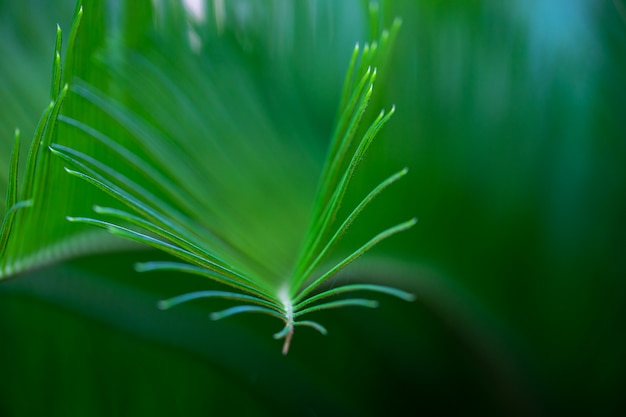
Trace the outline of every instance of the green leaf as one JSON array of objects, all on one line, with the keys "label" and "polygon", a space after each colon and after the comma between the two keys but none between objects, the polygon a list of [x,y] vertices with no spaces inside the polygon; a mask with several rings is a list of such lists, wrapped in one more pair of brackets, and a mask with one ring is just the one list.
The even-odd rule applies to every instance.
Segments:
[{"label": "green leaf", "polygon": [[[77,5],[68,43],[66,69],[61,66],[62,31],[57,28],[50,90],[53,100],[40,122],[28,158],[20,201],[34,201],[26,216],[15,209],[3,227],[1,260],[11,271],[69,255],[72,250],[92,250],[106,247],[106,239],[94,231],[93,246],[77,247],[78,239],[90,230],[103,230],[118,238],[154,248],[177,258],[179,262],[146,262],[136,265],[138,271],[168,270],[199,275],[240,292],[198,290],[163,301],[159,306],[167,308],[198,298],[217,298],[246,302],[212,314],[214,320],[252,311],[282,319],[285,328],[274,336],[284,338],[283,353],[288,352],[296,326],[310,326],[325,335],[326,329],[316,322],[298,320],[302,315],[321,310],[350,306],[376,307],[376,300],[353,298],[325,301],[329,297],[367,289],[411,300],[410,294],[383,285],[352,284],[324,291],[325,283],[381,241],[414,226],[415,218],[384,230],[328,267],[322,264],[359,215],[384,189],[408,173],[405,167],[376,186],[344,217],[339,217],[346,195],[350,194],[353,177],[381,129],[388,123],[396,108],[373,115],[368,111],[380,65],[384,66],[400,23],[396,19],[389,30],[379,30],[380,8],[369,7],[370,30],[379,38],[354,48],[347,67],[334,124],[324,129],[331,137],[321,134],[305,101],[295,92],[299,87],[273,75],[272,68],[289,66],[289,56],[298,46],[284,44],[268,22],[260,19],[255,24],[238,21],[236,6],[229,4],[217,19],[192,20],[180,3],[160,5],[145,1],[137,11],[123,9],[127,17],[136,16],[137,26],[105,26],[107,10],[103,2]],[[13,237],[12,226],[29,233],[43,225],[41,243]],[[12,185],[7,201],[16,207],[15,189]],[[15,185],[16,162],[12,162],[9,176]],[[328,149],[324,157],[317,147],[327,141]],[[119,239],[112,244],[122,247]]]}]

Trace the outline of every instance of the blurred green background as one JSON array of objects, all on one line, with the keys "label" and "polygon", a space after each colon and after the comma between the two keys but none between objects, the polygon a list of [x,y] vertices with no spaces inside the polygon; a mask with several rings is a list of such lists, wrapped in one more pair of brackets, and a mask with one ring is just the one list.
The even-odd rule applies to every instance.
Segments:
[{"label": "blurred green background", "polygon": [[[395,205],[372,205],[349,236],[360,242],[381,228],[378,218],[420,218],[417,227],[384,243],[339,279],[377,278],[415,292],[419,300],[410,304],[382,297],[380,309],[319,312],[319,321],[329,324],[327,338],[303,330],[295,339],[289,356],[283,357],[271,334],[279,329],[274,319],[249,315],[212,323],[206,316],[216,305],[192,305],[161,313],[154,305],[162,297],[207,286],[200,278],[133,274],[133,261],[156,258],[151,252],[100,255],[68,262],[0,283],[0,415],[94,416],[101,415],[397,415],[402,408],[407,415],[481,414],[504,415],[618,415],[626,409],[626,338],[621,320],[626,314],[626,45],[626,4],[622,1],[560,0],[404,1],[390,2],[383,15],[403,17],[403,27],[373,107],[397,105],[397,112],[362,165],[355,196],[401,166],[410,167],[409,177],[389,191]],[[15,126],[29,138],[46,103],[56,22],[69,29],[73,1],[0,1],[0,151],[6,160]],[[337,38],[346,61],[332,64],[344,68],[359,27]],[[343,14],[356,9],[330,2],[318,2]]]}]

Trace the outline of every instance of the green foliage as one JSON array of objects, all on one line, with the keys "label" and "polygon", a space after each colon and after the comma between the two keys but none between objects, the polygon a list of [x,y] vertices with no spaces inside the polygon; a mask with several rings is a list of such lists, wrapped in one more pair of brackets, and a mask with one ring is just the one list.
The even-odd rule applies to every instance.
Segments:
[{"label": "green foliage", "polygon": [[[23,272],[0,285],[0,415],[310,415],[373,416],[389,414],[389,405],[427,415],[623,415],[626,337],[622,334],[626,181],[624,134],[626,31],[624,1],[594,2],[556,0],[382,1],[369,10],[363,0],[280,0],[207,2],[205,22],[191,17],[168,1],[88,1],[74,47],[68,44],[74,0],[0,0],[0,189],[4,235],[20,260],[1,258],[13,273],[21,263]],[[219,253],[264,282],[273,297],[290,278],[308,276],[300,292],[387,228],[419,214],[419,227],[384,240],[300,300],[297,285],[286,291],[306,314],[293,320],[324,324],[329,334],[322,339],[314,328],[298,327],[291,352],[285,358],[271,336],[281,318],[266,314],[236,314],[227,320],[208,321],[212,313],[271,307],[247,301],[252,294],[203,276],[207,269],[110,234],[88,223],[67,221],[66,216],[108,222],[157,240],[158,234],[139,226],[147,217],[64,169],[90,174],[39,146],[37,164],[46,159],[43,194],[70,194],[73,201],[28,199],[19,204],[29,151],[41,112],[50,102],[51,61],[55,62],[56,22],[63,28],[61,88],[70,85],[51,136],[54,148],[91,169],[125,187],[138,196],[152,195],[179,224],[198,206],[212,206],[188,224],[194,235],[210,235],[198,225],[205,223],[235,232],[236,249],[218,235]],[[346,155],[332,180],[337,186],[368,129],[384,108],[387,121],[352,175],[330,228],[317,242],[307,234],[325,228],[322,200],[341,196],[320,194],[320,177],[340,113],[366,73],[347,75],[357,39],[359,63],[365,40],[377,40],[397,15],[403,22],[392,47],[377,57],[375,87]],[[402,288],[418,297],[413,303],[382,292],[369,301],[369,286]],[[369,308],[379,299],[382,308],[307,310],[348,298]],[[248,213],[255,211],[270,224],[285,224],[269,235]],[[203,143],[187,165],[179,144]],[[164,313],[157,304],[203,296]],[[325,290],[355,288],[324,299]],[[20,131],[20,153],[15,154],[15,127]],[[222,156],[235,155],[246,164],[229,163]],[[251,188],[245,178],[262,170]],[[6,226],[21,218],[27,229]],[[249,136],[250,149],[235,139]],[[254,248],[254,259],[239,255]],[[218,146],[209,138],[229,138]],[[23,254],[15,250],[21,235]],[[74,258],[79,250],[91,256]]]},{"label": "green foliage", "polygon": [[[415,225],[415,218],[382,231],[343,258],[328,260],[332,249],[361,212],[383,190],[408,172],[406,168],[386,179],[367,194],[345,218],[337,217],[355,171],[376,136],[395,111],[381,112],[367,123],[366,109],[373,93],[377,65],[383,65],[401,24],[398,19],[372,43],[354,47],[327,153],[322,165],[311,158],[320,139],[308,133],[307,110],[279,85],[246,61],[266,59],[277,41],[260,36],[253,47],[235,37],[237,30],[250,30],[239,22],[230,23],[224,16],[237,16],[237,10],[228,8],[211,24],[206,21],[190,27],[182,4],[148,7],[132,16],[146,32],[142,34],[134,27],[112,35],[100,30],[105,5],[94,3],[84,16],[79,2],[69,38],[66,71],[61,66],[61,29],[57,31],[51,86],[52,101],[42,119],[29,154],[20,200],[16,202],[17,156],[12,159],[5,223],[2,238],[1,269],[6,277],[43,262],[59,258],[86,244],[80,239],[86,226],[95,226],[133,242],[154,247],[185,262],[150,262],[137,265],[137,271],[164,270],[197,274],[242,292],[198,291],[159,303],[163,309],[197,298],[219,297],[244,303],[210,315],[214,320],[245,312],[261,312],[281,319],[286,325],[274,338],[285,338],[283,353],[287,354],[295,325],[310,326],[326,335],[326,329],[318,323],[300,318],[310,312],[346,306],[377,307],[376,301],[361,298],[335,299],[336,295],[359,291],[382,292],[412,301],[410,294],[384,286],[351,284],[319,292],[323,284],[378,243]],[[99,205],[103,192],[130,210]],[[89,189],[60,173],[59,161],[67,173],[93,187]],[[74,216],[88,204],[93,205],[94,216]],[[82,18],[95,23],[95,29],[83,30]],[[370,21],[379,22],[378,9],[370,8]],[[81,228],[62,223],[56,213],[65,213],[67,220]],[[34,234],[37,229],[43,240],[24,239]],[[96,71],[89,64],[92,57],[99,59]],[[128,34],[132,34],[133,48],[127,45]],[[154,26],[149,18],[161,14]],[[22,215],[17,208],[32,206]]]},{"label": "green foliage", "polygon": [[[75,75],[69,70],[62,71],[61,58],[62,38],[61,29],[57,26],[53,55],[52,71],[50,85],[50,103],[44,111],[37,125],[28,151],[22,178],[18,178],[18,153],[21,147],[17,134],[15,140],[7,184],[8,190],[1,234],[0,259],[0,278],[13,276],[26,270],[61,260],[80,253],[91,252],[96,248],[104,248],[108,246],[107,239],[95,240],[93,233],[87,230],[68,228],[64,213],[68,210],[89,203],[82,199],[75,198],[76,195],[88,196],[88,191],[70,182],[53,160],[48,148],[58,135],[58,118],[69,91],[68,81]],[[74,51],[82,10],[79,5],[76,10],[75,16],[68,42],[68,48]],[[70,54],[67,60],[72,60],[74,55]]]}]

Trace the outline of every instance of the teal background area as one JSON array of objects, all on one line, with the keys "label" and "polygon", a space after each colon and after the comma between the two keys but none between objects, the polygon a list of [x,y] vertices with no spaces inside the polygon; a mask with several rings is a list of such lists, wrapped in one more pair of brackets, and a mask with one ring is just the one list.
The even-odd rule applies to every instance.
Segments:
[{"label": "teal background area", "polygon": [[[88,416],[108,415],[248,415],[357,416],[398,415],[401,409],[408,415],[620,415],[626,410],[626,341],[622,323],[626,310],[626,7],[623,1],[558,0],[404,1],[390,2],[385,17],[402,16],[403,24],[393,57],[371,107],[377,109],[395,104],[397,111],[361,165],[352,198],[357,199],[381,179],[405,165],[411,172],[386,195],[394,204],[373,204],[351,229],[350,242],[362,242],[381,229],[380,219],[420,218],[414,229],[385,242],[337,279],[384,281],[415,293],[418,301],[407,303],[383,296],[378,310],[349,309],[315,313],[330,331],[326,338],[306,329],[296,333],[290,354],[284,358],[272,335],[281,325],[267,317],[243,316],[212,323],[207,314],[220,308],[218,302],[198,303],[163,312],[154,307],[159,299],[207,285],[195,277],[132,273],[133,262],[162,258],[153,252],[100,255],[55,265],[0,284],[0,416]],[[0,151],[5,159],[16,125],[28,138],[45,104],[56,21],[69,28],[73,2],[24,1],[0,1],[1,49],[0,70]]]}]

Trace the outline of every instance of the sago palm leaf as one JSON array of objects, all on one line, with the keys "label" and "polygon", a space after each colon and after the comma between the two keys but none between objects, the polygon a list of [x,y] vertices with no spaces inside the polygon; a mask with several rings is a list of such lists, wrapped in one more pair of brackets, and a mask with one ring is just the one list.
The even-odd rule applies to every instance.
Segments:
[{"label": "sago palm leaf", "polygon": [[[151,2],[141,2],[125,11],[136,27],[111,36],[95,35],[83,27],[77,33],[82,46],[70,40],[68,63],[71,87],[62,87],[60,59],[55,59],[52,90],[54,99],[35,138],[20,198],[10,189],[3,235],[3,262],[27,251],[9,240],[11,230],[27,230],[38,222],[11,216],[22,206],[42,204],[64,213],[75,228],[64,228],[55,244],[62,241],[61,237],[80,235],[89,225],[102,228],[117,236],[164,251],[178,259],[137,264],[138,271],[179,271],[203,276],[231,288],[227,291],[198,291],[159,302],[159,308],[168,308],[193,299],[217,297],[236,301],[231,308],[211,314],[214,320],[245,312],[265,313],[284,321],[284,328],[274,336],[285,339],[282,351],[287,354],[295,326],[308,326],[326,334],[322,324],[302,318],[315,311],[346,306],[377,307],[377,301],[367,298],[342,298],[346,294],[373,290],[412,301],[413,295],[383,285],[349,284],[328,289],[324,284],[379,242],[416,224],[413,219],[391,226],[342,255],[333,255],[334,248],[360,213],[378,195],[408,172],[405,168],[391,174],[349,210],[342,206],[353,176],[379,130],[386,124],[395,109],[372,116],[367,110],[377,76],[400,25],[397,20],[373,42],[354,49],[339,99],[340,103],[325,158],[319,148],[326,130],[316,127],[294,81],[289,79],[289,54],[295,54],[297,49],[277,42],[290,34],[306,43],[306,32],[280,32],[292,16],[264,12],[250,1],[250,15],[243,16],[240,8],[206,8],[204,15],[190,17],[178,3],[152,7]],[[44,185],[50,171],[56,180],[60,163],[70,175],[60,182],[66,188]],[[86,61],[77,53],[93,55],[97,41],[107,39],[107,46],[97,50],[98,65],[86,68]],[[85,11],[85,20],[99,22],[105,7],[97,3]],[[375,31],[380,18],[375,7],[370,9],[370,28]],[[302,5],[294,5],[293,13],[307,13]],[[16,167],[11,164],[11,183],[15,185]],[[78,192],[86,197],[79,203],[72,203]],[[79,6],[73,34],[83,13]],[[59,158],[50,160],[46,147]]]},{"label": "sago palm leaf", "polygon": [[[89,196],[94,194],[88,186],[67,176],[48,148],[58,134],[58,118],[69,91],[68,81],[76,75],[83,75],[85,67],[89,66],[90,54],[85,51],[94,47],[85,42],[85,34],[78,31],[83,14],[80,2],[76,8],[75,16],[67,44],[68,54],[66,58],[67,65],[62,69],[61,61],[62,33],[57,25],[56,38],[52,37],[53,54],[50,88],[50,102],[38,122],[22,168],[18,170],[19,154],[22,147],[19,131],[16,131],[9,166],[7,170],[6,185],[1,188],[6,191],[0,234],[0,279],[16,276],[20,272],[83,253],[103,250],[112,246],[123,247],[128,245],[120,241],[113,241],[105,234],[95,232],[86,227],[69,227],[65,217],[70,210],[93,205]],[[92,21],[88,23],[93,33],[101,32],[102,23],[97,22],[96,16],[88,16]],[[89,151],[92,147],[76,138],[68,138],[66,143],[83,146]]]}]

